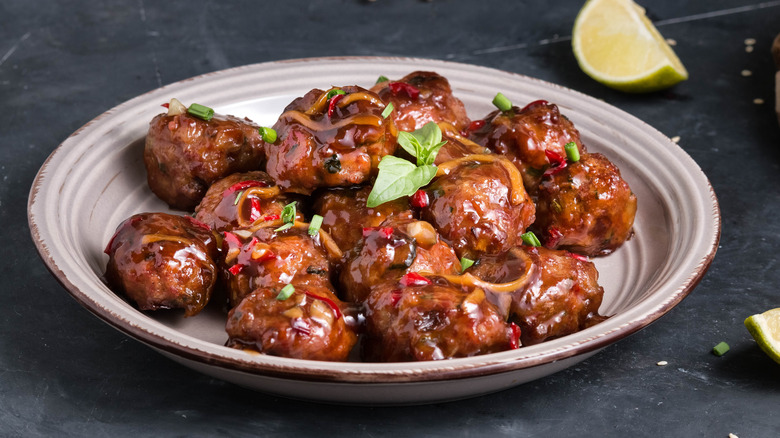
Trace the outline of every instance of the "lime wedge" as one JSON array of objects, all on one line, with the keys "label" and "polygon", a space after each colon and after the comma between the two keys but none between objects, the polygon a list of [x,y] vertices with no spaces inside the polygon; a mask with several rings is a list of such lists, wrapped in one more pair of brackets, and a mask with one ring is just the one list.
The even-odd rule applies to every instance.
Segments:
[{"label": "lime wedge", "polygon": [[761,349],[776,362],[780,364],[780,308],[776,308],[763,313],[750,316],[744,322],[745,326],[756,341]]},{"label": "lime wedge", "polygon": [[574,53],[582,70],[592,78],[605,85],[622,91],[636,93],[656,91],[670,87],[688,78],[688,73],[669,45],[646,16],[643,8],[630,0],[588,0],[579,12],[574,24],[572,45]]}]

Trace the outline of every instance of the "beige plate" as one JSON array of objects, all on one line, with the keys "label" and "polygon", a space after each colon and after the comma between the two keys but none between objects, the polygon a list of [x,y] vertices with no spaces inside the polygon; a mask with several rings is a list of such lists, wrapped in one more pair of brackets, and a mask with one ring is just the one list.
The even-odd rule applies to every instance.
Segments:
[{"label": "beige plate", "polygon": [[[468,397],[507,388],[554,373],[589,357],[600,349],[650,324],[680,302],[698,283],[714,258],[720,233],[720,215],[716,197],[705,175],[689,156],[660,132],[625,112],[580,93],[528,77],[476,66],[423,59],[395,58],[325,58],[266,63],[230,69],[175,83],[127,101],[85,125],[62,143],[40,168],[29,197],[28,218],[33,238],[48,269],[78,302],[109,324],[179,362],[210,375],[269,393],[321,401],[388,404],[421,403]],[[433,70],[450,79],[455,95],[463,100],[472,118],[481,117],[492,109],[491,100],[498,90],[519,105],[541,98],[555,103],[574,122],[590,152],[602,152],[617,164],[639,199],[634,238],[612,255],[596,260],[605,294],[601,312],[613,316],[607,321],[572,335],[521,349],[471,358],[417,363],[328,363],[250,354],[225,347],[224,315],[213,309],[188,319],[169,311],[163,315],[139,312],[103,285],[101,277],[107,258],[102,251],[119,223],[136,212],[169,211],[147,188],[142,158],[143,141],[150,120],[161,111],[160,105],[174,96],[186,103],[196,102],[214,107],[218,112],[246,116],[263,125],[272,125],[286,104],[311,89],[354,84],[370,87],[380,74],[396,79],[414,70]]]}]

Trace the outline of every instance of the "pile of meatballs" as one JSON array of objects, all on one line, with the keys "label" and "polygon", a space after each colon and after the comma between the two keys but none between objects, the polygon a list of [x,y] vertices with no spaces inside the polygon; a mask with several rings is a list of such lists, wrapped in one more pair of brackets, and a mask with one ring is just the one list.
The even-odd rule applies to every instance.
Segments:
[{"label": "pile of meatballs", "polygon": [[[271,129],[228,115],[199,116],[174,105],[151,121],[143,156],[151,191],[181,214],[145,213],[134,215],[120,224],[105,251],[109,257],[105,277],[110,287],[144,311],[182,308],[186,317],[198,314],[209,302],[226,313],[227,346],[264,354],[309,360],[387,362],[438,360],[504,351],[571,334],[605,320],[598,312],[604,294],[591,258],[611,253],[631,237],[637,200],[616,166],[601,154],[588,152],[572,122],[560,113],[558,106],[543,100],[500,108],[472,122],[444,76],[419,70],[395,81],[382,78],[370,90],[355,85],[312,90],[289,103]],[[414,160],[398,144],[399,131],[416,131],[431,121],[437,125],[445,142],[435,157],[436,177],[414,193],[369,208],[367,201],[384,155]]]}]

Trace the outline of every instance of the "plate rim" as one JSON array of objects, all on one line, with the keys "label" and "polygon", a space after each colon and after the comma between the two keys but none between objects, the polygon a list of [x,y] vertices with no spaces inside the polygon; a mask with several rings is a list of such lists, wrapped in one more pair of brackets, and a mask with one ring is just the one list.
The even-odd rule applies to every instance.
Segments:
[{"label": "plate rim", "polygon": [[[510,75],[523,82],[538,83],[551,87],[597,106],[605,106],[618,113],[632,124],[654,132],[668,139],[654,127],[623,110],[573,89],[532,77],[489,67],[443,60],[408,57],[358,56],[339,56],[290,59],[244,65],[198,75],[156,88],[129,99],[95,117],[71,134],[50,153],[35,176],[28,198],[27,214],[30,231],[37,250],[48,270],[75,300],[97,317],[121,332],[152,347],[176,356],[209,365],[241,372],[291,380],[359,384],[375,384],[456,380],[509,372],[535,367],[601,349],[648,326],[667,313],[689,295],[700,282],[712,263],[718,248],[722,230],[722,219],[717,197],[710,181],[695,161],[678,145],[672,144],[674,152],[683,155],[695,165],[695,169],[704,180],[709,194],[714,231],[707,253],[701,258],[692,272],[686,273],[686,278],[663,302],[641,317],[601,334],[566,345],[558,350],[522,357],[512,358],[513,354],[524,349],[448,361],[393,363],[407,365],[405,370],[379,369],[376,363],[346,363],[352,370],[328,369],[322,362],[297,359],[286,359],[300,365],[294,366],[272,360],[266,362],[225,356],[211,351],[195,350],[165,337],[163,333],[148,331],[102,306],[70,281],[50,252],[42,236],[34,209],[48,167],[58,154],[62,154],[78,136],[95,124],[148,95],[202,81],[215,76],[224,76],[255,69],[269,69],[290,64],[329,62],[354,62],[365,63],[401,61],[405,63],[436,64],[453,68],[466,68],[496,74]],[[258,357],[248,355],[247,359]]]}]

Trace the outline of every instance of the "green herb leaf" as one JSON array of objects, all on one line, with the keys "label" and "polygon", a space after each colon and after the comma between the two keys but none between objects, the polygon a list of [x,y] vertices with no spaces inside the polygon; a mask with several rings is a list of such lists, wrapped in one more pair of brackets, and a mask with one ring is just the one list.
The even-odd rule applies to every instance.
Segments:
[{"label": "green herb leaf", "polygon": [[535,235],[533,232],[529,231],[520,235],[524,243],[530,246],[538,247],[542,246],[539,240]]},{"label": "green herb leaf", "polygon": [[376,84],[378,84],[382,82],[386,82],[390,80],[385,76],[384,75],[380,75],[376,81],[375,85]]},{"label": "green herb leaf", "polygon": [[447,142],[442,140],[442,135],[441,130],[435,122],[428,122],[421,128],[410,133],[401,131],[398,136],[398,142],[402,147],[406,151],[417,159],[417,166],[432,165],[440,149]]},{"label": "green herb leaf", "polygon": [[330,99],[334,96],[339,94],[342,95],[347,94],[343,90],[336,88],[337,89],[332,89],[329,91],[328,92],[326,96],[326,99]]},{"label": "green herb leaf", "polygon": [[473,265],[475,261],[465,257],[461,257],[460,261],[461,267],[461,272],[463,272]]},{"label": "green herb leaf", "polygon": [[391,102],[387,104],[385,108],[381,114],[383,118],[383,119],[387,119],[387,118],[392,112],[394,108],[394,106],[392,102]]},{"label": "green herb leaf", "polygon": [[406,160],[389,155],[382,158],[378,166],[379,172],[371,192],[367,200],[367,207],[372,208],[400,197],[413,195],[416,191],[430,182],[436,174],[437,170],[436,166],[428,165],[418,167]]}]

